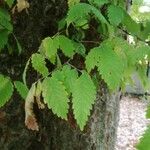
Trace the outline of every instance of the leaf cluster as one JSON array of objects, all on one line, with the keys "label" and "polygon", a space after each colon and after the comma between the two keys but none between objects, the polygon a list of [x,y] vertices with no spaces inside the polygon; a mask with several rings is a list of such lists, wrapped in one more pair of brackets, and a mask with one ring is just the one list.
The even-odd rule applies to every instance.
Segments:
[{"label": "leaf cluster", "polygon": [[[134,21],[125,9],[124,3],[115,1],[111,2],[107,0],[97,1],[99,0],[90,0],[86,3],[82,3],[78,0],[68,0],[68,13],[59,23],[59,28],[60,32],[51,37],[45,37],[42,41],[37,52],[30,57],[26,65],[23,75],[23,83],[19,81],[14,82],[15,87],[23,99],[26,99],[25,103],[26,121],[25,120],[27,127],[34,130],[38,130],[38,126],[36,120],[32,107],[34,102],[37,102],[39,108],[43,108],[44,104],[55,114],[63,119],[67,120],[70,107],[73,109],[74,118],[82,131],[86,124],[96,98],[97,84],[99,87],[99,79],[104,80],[110,92],[118,90],[120,88],[125,89],[127,83],[132,83],[132,76],[135,72],[139,75],[144,87],[148,88],[149,84],[149,81],[146,75],[147,63],[150,57],[150,47],[145,44],[150,33],[148,27],[149,23],[144,24]],[[12,33],[12,28],[10,15],[3,10],[0,9],[0,34],[0,40],[2,37],[1,48],[7,43],[8,35],[6,39],[5,32]],[[2,93],[0,99],[0,106],[3,106],[11,97],[13,90],[13,85],[10,80],[10,79],[1,75],[0,78],[0,93]],[[80,36],[83,38],[75,38],[82,34],[86,35],[86,31],[90,29],[90,21],[93,20],[98,24],[98,29],[94,28],[101,39],[101,41],[92,41],[86,41],[87,36]],[[26,81],[26,73],[30,63],[40,76],[36,82],[28,89]],[[131,35],[136,39],[136,45],[132,44],[123,38],[124,33]],[[76,36],[70,33],[70,28],[77,30]],[[79,64],[83,66],[80,69],[75,65],[71,62],[81,63]],[[55,66],[54,69],[49,68],[47,63]],[[93,80],[93,72],[97,74],[96,80]],[[92,44],[92,48],[88,48],[88,42]],[[82,58],[82,63],[77,61],[79,57]],[[42,98],[45,104],[40,103]],[[62,61],[65,56],[66,61]],[[7,94],[3,93],[6,89]],[[29,122],[31,118],[32,123]]]}]

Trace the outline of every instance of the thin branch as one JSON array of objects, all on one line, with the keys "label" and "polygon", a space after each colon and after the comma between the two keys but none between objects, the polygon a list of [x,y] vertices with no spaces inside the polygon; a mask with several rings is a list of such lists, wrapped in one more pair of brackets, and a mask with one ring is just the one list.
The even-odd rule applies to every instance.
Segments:
[{"label": "thin branch", "polygon": [[[150,45],[150,41],[146,41],[141,39],[140,37],[136,36],[136,37],[138,40],[147,44]],[[125,30],[119,27],[117,28],[119,29],[124,32],[124,33],[128,35],[133,36],[132,34],[131,34]]]},{"label": "thin branch", "polygon": [[59,31],[54,35],[51,37],[54,38],[64,32],[66,31],[64,30],[60,31]]},{"label": "thin branch", "polygon": [[65,63],[71,66],[71,67],[82,73],[82,70],[81,70],[77,68],[73,65],[67,62]]},{"label": "thin branch", "polygon": [[96,41],[91,41],[83,40],[79,42],[85,43],[89,43],[100,44],[100,42]]}]

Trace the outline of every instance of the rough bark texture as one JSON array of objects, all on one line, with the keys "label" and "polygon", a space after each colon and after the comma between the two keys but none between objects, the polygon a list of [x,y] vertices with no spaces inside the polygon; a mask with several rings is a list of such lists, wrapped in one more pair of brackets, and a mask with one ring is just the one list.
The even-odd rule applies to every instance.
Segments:
[{"label": "rough bark texture", "polygon": [[[91,113],[92,115],[89,120],[88,124],[82,133],[74,124],[74,120],[70,116],[69,123],[54,116],[51,111],[47,109],[43,111],[38,110],[35,105],[35,110],[38,120],[40,127],[40,131],[38,132],[29,131],[24,124],[24,102],[16,92],[10,102],[5,105],[0,111],[0,149],[5,150],[70,150],[113,150],[115,142],[116,136],[116,131],[118,119],[118,115],[120,94],[119,93],[110,95],[107,89],[103,83],[97,94],[97,99],[92,112]],[[30,4],[29,15],[25,13],[25,11],[20,14],[16,14],[13,19],[15,28],[15,34],[18,38],[22,45],[25,51],[21,56],[10,56],[3,54],[0,55],[0,72],[8,75],[9,74],[12,79],[19,80],[23,71],[24,63],[31,54],[38,49],[39,44],[44,37],[54,35],[57,31],[57,20],[61,18],[65,14],[66,10],[66,2],[61,0],[38,0],[36,1],[31,1]],[[32,79],[31,75],[29,79]]]}]

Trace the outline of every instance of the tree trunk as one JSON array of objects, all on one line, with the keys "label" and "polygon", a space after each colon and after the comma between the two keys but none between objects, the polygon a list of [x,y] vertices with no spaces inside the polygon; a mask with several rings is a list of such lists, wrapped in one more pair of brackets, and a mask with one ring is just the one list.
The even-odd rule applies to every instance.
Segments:
[{"label": "tree trunk", "polygon": [[119,93],[117,94],[113,94],[110,96],[105,88],[101,88],[99,92],[97,94],[97,99],[94,107],[94,111],[93,111],[87,126],[86,126],[84,131],[82,132],[77,128],[73,128],[67,123],[63,121],[50,120],[51,132],[48,134],[50,135],[52,140],[51,139],[50,147],[47,149],[58,150],[113,150],[115,145],[116,135],[116,130],[118,122],[119,104]]},{"label": "tree trunk", "polygon": [[[115,145],[116,132],[118,121],[119,107],[120,91],[113,94],[109,93],[104,83],[101,83],[99,91],[97,93],[97,99],[90,116],[88,123],[83,132],[80,131],[79,128],[75,126],[74,120],[70,116],[69,122],[60,119],[56,116],[52,114],[51,110],[45,109],[47,110],[42,111],[35,108],[36,113],[40,127],[40,132],[34,132],[27,129],[24,124],[24,102],[16,92],[15,93],[10,102],[7,103],[0,111],[0,149],[5,150],[71,150],[113,150]],[[12,79],[16,80],[20,80],[24,65],[27,59],[31,54],[37,50],[41,41],[44,37],[54,35],[57,31],[57,22],[66,12],[66,2],[62,0],[40,0],[36,1],[31,1],[29,11],[28,9],[29,15],[25,11],[19,14],[15,14],[13,17],[14,25],[14,31],[24,50],[24,53],[20,56],[9,56],[5,54],[0,54],[0,72],[1,72],[7,75],[9,74]],[[35,77],[31,77],[27,80],[30,81]]]}]

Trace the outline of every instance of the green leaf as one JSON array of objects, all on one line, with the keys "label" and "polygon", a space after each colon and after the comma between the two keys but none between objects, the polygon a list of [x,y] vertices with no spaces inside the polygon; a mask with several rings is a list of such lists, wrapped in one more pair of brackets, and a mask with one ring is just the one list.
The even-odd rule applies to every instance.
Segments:
[{"label": "green leaf", "polygon": [[[115,37],[116,38],[111,39],[109,42],[110,46],[112,43],[112,46],[117,55],[121,58],[124,63],[124,64],[126,67],[124,71],[126,72],[127,71],[134,68],[134,72],[135,70],[136,63],[137,61],[136,56],[138,55],[135,48],[132,44],[130,44],[126,41],[124,39]],[[130,75],[131,77],[131,74]]]},{"label": "green leaf", "polygon": [[112,48],[107,45],[103,46],[99,49],[100,61],[98,65],[98,69],[99,73],[103,76],[102,77],[107,84],[110,89],[114,90],[118,88],[120,84],[120,82],[122,78],[124,69],[124,65],[120,57],[114,52]]},{"label": "green leaf", "polygon": [[9,78],[5,77],[2,75],[0,75],[0,107],[4,106],[6,103],[11,97],[13,93],[13,85],[10,80]]},{"label": "green leaf", "polygon": [[83,18],[82,20],[82,18],[78,20],[75,22],[76,27],[78,28],[79,27],[85,30],[89,28],[88,20]]},{"label": "green leaf", "polygon": [[43,40],[39,49],[40,53],[46,56],[51,62],[52,63],[54,64],[56,60],[57,49],[59,48],[58,41],[51,39],[53,38],[48,37]]},{"label": "green leaf", "polygon": [[50,78],[49,77],[45,79],[42,84],[43,93],[42,93],[44,98],[44,102],[47,103],[49,109],[52,109],[52,112],[63,119],[67,119],[67,115],[69,107],[68,103],[69,101],[68,97],[68,93],[67,93],[65,88],[63,84],[55,78],[54,77]]},{"label": "green leaf", "polygon": [[121,38],[116,37],[114,38],[110,40],[109,39],[108,45],[109,43],[112,47],[114,51],[121,60],[122,68],[123,73],[122,78],[121,84],[122,88],[122,89],[126,87],[126,83],[130,83],[130,85],[132,80],[131,77],[136,70],[136,61],[137,61],[135,57],[136,57],[137,53],[136,55],[135,47],[132,45],[128,43],[128,42]]},{"label": "green leaf", "polygon": [[68,0],[68,6],[69,8],[80,2],[80,0]]},{"label": "green leaf", "polygon": [[93,82],[90,77],[86,72],[82,72],[84,73],[74,82],[74,85],[72,93],[73,99],[72,98],[73,108],[73,112],[78,125],[79,125],[80,129],[83,130],[85,125],[88,120],[88,116],[90,115],[90,111],[92,108],[92,103],[93,105],[96,98],[96,87],[95,87]]},{"label": "green leaf", "polygon": [[124,17],[124,10],[120,7],[114,5],[110,5],[108,8],[108,14],[109,20],[111,24],[117,26],[118,25],[123,21]]},{"label": "green leaf", "polygon": [[0,30],[0,51],[3,47],[4,48],[5,45],[7,44],[9,32],[6,30]]},{"label": "green leaf", "polygon": [[109,88],[109,89],[114,90],[117,88],[118,88],[122,78],[124,70],[124,63],[120,57],[118,55],[113,49],[113,48],[108,41],[108,45],[106,41],[106,43],[103,43],[101,47],[99,47],[92,49],[89,53],[86,58],[86,67],[88,71],[89,71],[95,67],[96,65],[98,68],[98,70],[104,80],[107,84]]},{"label": "green leaf", "polygon": [[62,82],[64,82],[65,76],[61,70],[55,70],[57,71],[53,71],[52,76],[53,77],[59,81]]},{"label": "green leaf", "polygon": [[53,39],[49,37],[44,39],[42,42],[42,43],[39,49],[40,53],[45,56],[54,64],[56,60],[57,50],[58,49],[60,48],[64,54],[68,57],[72,57],[74,54],[74,50],[75,48],[72,41],[68,38],[62,35],[59,35],[53,38]]},{"label": "green leaf", "polygon": [[66,56],[71,57],[72,57],[74,53],[74,49],[75,49],[72,41],[66,37],[62,35],[60,35],[58,36],[54,39],[59,41],[60,50],[61,49]]},{"label": "green leaf", "polygon": [[143,0],[133,0],[133,4],[135,5],[139,5],[139,6],[143,4]]},{"label": "green leaf", "polygon": [[42,74],[43,77],[46,77],[49,73],[47,68],[46,65],[45,58],[40,54],[36,53],[34,54],[33,54],[31,59],[32,61],[32,65],[35,70],[41,74]]},{"label": "green leaf", "polygon": [[29,91],[29,90],[26,85],[19,81],[15,81],[14,83],[15,87],[22,98],[25,100]]},{"label": "green leaf", "polygon": [[71,93],[73,89],[74,83],[78,77],[78,73],[75,69],[71,69],[70,67],[66,65],[66,66],[63,67],[62,70],[63,73],[65,78],[64,79],[64,84],[68,93],[71,94]]},{"label": "green leaf", "polygon": [[101,13],[99,10],[100,9],[98,9],[93,6],[91,6],[91,10],[95,17],[96,18],[97,18],[100,23],[108,24],[108,22],[105,18]]},{"label": "green leaf", "polygon": [[61,60],[58,54],[57,55],[57,68],[61,68],[62,66]]},{"label": "green leaf", "polygon": [[150,25],[150,21],[147,21],[144,27],[143,28],[143,29],[138,36],[142,39],[144,39],[145,40],[146,38],[147,40],[150,35],[150,27],[149,29]]},{"label": "green leaf", "polygon": [[68,65],[64,65],[66,66],[63,66],[62,70],[58,70],[52,73],[52,77],[53,77],[62,82],[65,87],[67,92],[69,93],[67,94],[71,94],[73,85],[74,85],[74,83],[76,80],[78,76],[78,72],[74,69],[71,69]]},{"label": "green leaf", "polygon": [[83,44],[81,43],[77,43],[75,42],[73,43],[75,48],[75,52],[83,56],[84,58],[85,56],[85,54],[86,50]]},{"label": "green leaf", "polygon": [[87,71],[89,72],[93,69],[95,68],[96,65],[97,67],[100,61],[100,57],[99,54],[100,56],[99,52],[99,48],[95,47],[97,48],[94,48],[90,51],[86,57],[86,61],[85,62]]},{"label": "green leaf", "polygon": [[70,23],[75,22],[82,18],[82,19],[85,18],[86,19],[88,15],[88,14],[91,10],[90,9],[90,5],[82,3],[78,3],[80,4],[75,4],[77,5],[72,6],[68,12],[66,20],[68,25],[68,27]]},{"label": "green leaf", "polygon": [[8,5],[10,8],[11,8],[14,2],[14,0],[5,0],[5,1]]},{"label": "green leaf", "polygon": [[9,14],[7,10],[6,12],[6,9],[4,9],[0,8],[0,18],[6,19],[8,21],[12,20],[11,19]]},{"label": "green leaf", "polygon": [[93,14],[99,21],[107,24],[108,23],[107,21],[98,9],[91,5],[84,3],[79,3],[71,7],[69,11],[66,19],[68,27],[70,25],[68,24],[75,23],[81,19],[83,20],[84,18],[84,20],[88,19],[89,15],[89,14]]},{"label": "green leaf", "polygon": [[90,4],[94,4],[99,7],[105,4],[109,3],[109,0],[88,0]]},{"label": "green leaf", "polygon": [[147,59],[150,59],[150,46],[148,46],[144,44],[145,45],[141,45],[136,48],[136,53],[135,58],[137,61],[142,60],[144,59],[147,54]]},{"label": "green leaf", "polygon": [[62,18],[58,23],[58,29],[59,31],[63,29],[65,27],[66,23],[66,17]]},{"label": "green leaf", "polygon": [[150,125],[147,130],[146,129],[145,133],[140,140],[140,143],[136,146],[137,150],[150,150]]},{"label": "green leaf", "polygon": [[11,19],[9,13],[4,9],[0,8],[0,26],[1,26],[6,29],[10,31],[11,33],[13,29],[12,23],[11,25],[10,21]]},{"label": "green leaf", "polygon": [[128,32],[134,35],[139,35],[140,31],[140,24],[136,23],[131,17],[132,16],[130,16],[126,13],[123,21],[122,22],[123,26],[124,25]]}]

